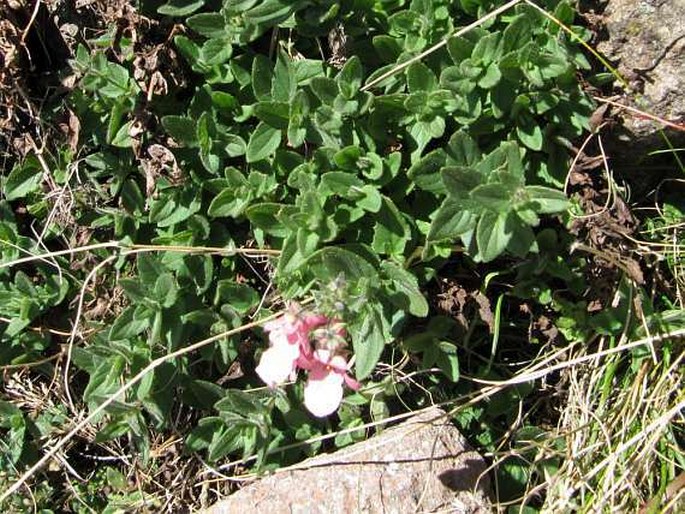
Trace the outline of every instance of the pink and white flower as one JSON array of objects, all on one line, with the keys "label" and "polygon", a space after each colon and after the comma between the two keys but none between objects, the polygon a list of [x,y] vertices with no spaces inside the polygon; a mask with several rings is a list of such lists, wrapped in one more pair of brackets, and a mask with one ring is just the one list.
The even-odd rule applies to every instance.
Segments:
[{"label": "pink and white flower", "polygon": [[355,390],[359,389],[359,383],[347,374],[347,360],[341,355],[333,355],[329,350],[318,350],[313,353],[313,359],[308,363],[310,367],[308,369],[309,374],[307,383],[304,389],[304,403],[308,410],[317,417],[325,417],[336,411],[341,403],[343,395],[343,383],[347,384],[351,389]]},{"label": "pink and white flower", "polygon": [[310,352],[309,334],[311,330],[327,322],[327,317],[320,315],[306,314],[302,316],[295,312],[289,312],[275,320],[265,323],[264,330],[269,333],[270,348],[263,353],[259,364],[256,369],[257,374],[270,387],[274,387],[283,383],[289,379],[295,377],[297,363],[303,354]]},{"label": "pink and white flower", "polygon": [[359,383],[350,377],[347,372],[348,364],[345,350],[346,344],[345,339],[346,333],[343,325],[338,321],[331,320],[325,316],[303,311],[294,303],[290,310],[283,316],[264,325],[264,329],[269,335],[270,347],[263,352],[256,372],[269,387],[275,387],[290,379],[294,379],[298,368],[306,370],[308,374],[308,380],[304,390],[304,404],[314,416],[323,417],[335,412],[342,401],[344,384],[354,390],[359,389]]}]

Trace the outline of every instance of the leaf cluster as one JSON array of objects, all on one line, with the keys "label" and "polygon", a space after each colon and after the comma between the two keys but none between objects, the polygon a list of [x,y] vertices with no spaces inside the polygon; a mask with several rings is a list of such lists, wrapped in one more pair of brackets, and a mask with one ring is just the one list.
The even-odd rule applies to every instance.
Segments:
[{"label": "leaf cluster", "polygon": [[[186,83],[161,97],[146,94],[135,76],[134,48],[124,48],[117,62],[102,48],[108,40],[79,45],[71,65],[79,84],[65,100],[81,122],[79,176],[68,174],[69,160],[54,159],[59,184],[74,186],[73,218],[50,229],[49,244],[74,236],[77,227],[90,227],[93,238],[178,247],[216,247],[228,250],[251,245],[279,250],[281,255],[269,265],[254,265],[228,252],[222,257],[169,251],[117,260],[114,265],[125,300],[120,309],[112,311],[86,346],[74,348],[73,363],[88,378],[81,398],[92,409],[154,359],[189,343],[239,326],[258,311],[271,281],[286,299],[301,298],[343,278],[345,304],[341,310],[352,338],[357,379],[370,379],[385,349],[416,319],[430,314],[422,289],[439,272],[458,245],[472,262],[491,263],[502,257],[522,259],[541,254],[539,226],[543,217],[566,212],[566,196],[558,189],[567,161],[559,145],[586,130],[591,105],[574,78],[577,71],[589,66],[574,44],[538,13],[520,4],[507,16],[457,37],[454,30],[492,6],[486,0],[428,0],[365,2],[250,0],[216,2],[171,0],[157,9],[158,16],[171,17],[189,29],[173,37],[173,48],[185,60]],[[266,450],[286,441],[302,440],[325,431],[326,424],[308,419],[298,406],[301,390],[265,395],[251,391],[257,383],[242,352],[243,337],[227,337],[192,358],[184,357],[159,367],[106,411],[98,441],[130,435],[144,457],[149,454],[149,426],[165,430],[181,404],[206,414],[187,440],[190,451],[207,450],[211,461],[237,453],[266,455]],[[22,270],[0,271],[1,314],[15,320],[2,332],[1,362],[17,361],[39,354],[49,343],[34,346],[27,327],[50,308],[67,306],[83,283],[83,273],[56,278],[40,265],[29,278]],[[43,169],[30,158],[3,177],[4,212],[23,201],[39,222],[48,224],[47,205],[41,194]],[[409,339],[403,350],[421,354],[425,367],[436,365],[453,381],[460,375],[451,328],[432,320],[424,334]],[[358,426],[367,406],[375,417],[387,415],[384,385],[372,384],[383,392],[353,394],[339,415],[342,426]],[[3,263],[18,257],[17,248],[35,251],[35,243],[9,214],[0,224]],[[363,86],[445,38],[448,45],[368,89]],[[333,59],[324,37],[342,26],[346,41],[342,65]],[[214,383],[238,360],[247,374],[228,390]],[[566,1],[554,2],[556,16],[570,23],[574,14]],[[166,161],[154,156],[152,146],[164,146]],[[261,333],[249,339],[250,349],[261,345]]]}]

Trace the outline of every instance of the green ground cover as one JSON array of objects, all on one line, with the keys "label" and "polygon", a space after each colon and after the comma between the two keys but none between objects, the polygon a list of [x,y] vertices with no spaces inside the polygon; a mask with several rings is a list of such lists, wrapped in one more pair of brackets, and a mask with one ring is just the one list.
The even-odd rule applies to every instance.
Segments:
[{"label": "green ground cover", "polygon": [[[56,4],[54,15],[77,28],[63,41],[71,53],[64,66],[2,90],[29,129],[15,125],[6,130],[0,201],[0,431],[0,481],[5,511],[143,512],[182,511],[208,504],[235,489],[234,481],[368,438],[387,423],[439,403],[489,462],[500,511],[661,511],[675,505],[683,489],[683,420],[683,195],[639,193],[629,199],[630,177],[617,178],[601,158],[588,165],[601,134],[597,97],[612,77],[589,48],[593,35],[568,1],[414,0],[313,0],[139,1],[77,11]],[[307,390],[321,362],[310,356],[298,365],[304,371],[269,389],[260,378],[259,360],[280,343],[261,326],[288,313],[301,314],[293,302],[328,319],[303,345],[341,356],[348,370],[325,369],[326,378],[348,373],[360,386],[346,389],[336,413],[318,418],[307,410]],[[684,171],[675,158],[663,176],[678,188]]]}]

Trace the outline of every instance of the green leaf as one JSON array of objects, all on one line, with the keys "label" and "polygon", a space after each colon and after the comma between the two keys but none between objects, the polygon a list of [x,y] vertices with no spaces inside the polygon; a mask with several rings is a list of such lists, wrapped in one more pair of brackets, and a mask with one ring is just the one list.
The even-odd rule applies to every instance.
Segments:
[{"label": "green leaf", "polygon": [[181,54],[193,69],[197,69],[198,64],[200,60],[200,49],[199,45],[189,38],[182,35],[178,35],[174,37],[174,44]]},{"label": "green leaf", "polygon": [[521,142],[530,149],[538,151],[542,149],[543,139],[542,131],[540,127],[530,115],[521,115],[517,121],[516,133]]},{"label": "green leaf", "polygon": [[530,251],[538,251],[537,244],[533,230],[515,213],[511,213],[507,219],[508,230],[513,234],[507,246],[507,250],[512,254],[523,259]]},{"label": "green leaf", "polygon": [[363,78],[363,72],[360,59],[356,56],[354,56],[347,61],[337,76],[336,81],[340,90],[341,95],[348,100],[354,99],[361,87]]},{"label": "green leaf", "polygon": [[133,93],[138,91],[138,86],[134,83],[133,87],[129,82],[129,73],[126,68],[114,62],[104,61],[104,69],[100,72],[104,74],[103,81],[98,81],[99,85],[96,88],[99,94],[112,99],[121,99]]},{"label": "green leaf", "polygon": [[214,305],[219,306],[227,302],[233,309],[242,314],[247,312],[258,304],[260,299],[259,294],[252,288],[246,284],[241,284],[229,279],[225,279],[217,282],[214,301]]},{"label": "green leaf", "polygon": [[253,205],[245,210],[245,214],[250,221],[255,227],[259,228],[265,232],[276,237],[284,237],[288,235],[289,229],[280,221],[278,216],[285,210],[290,211],[297,210],[293,206],[275,203],[270,203],[266,202]]},{"label": "green leaf", "polygon": [[211,150],[213,145],[213,140],[216,134],[216,125],[215,121],[212,117],[211,113],[204,111],[197,121],[196,135],[201,151],[208,154]]},{"label": "green leaf", "polygon": [[460,376],[459,369],[459,364],[457,352],[457,347],[452,343],[445,341],[438,342],[438,351],[435,357],[435,363],[441,370],[451,381],[456,382],[458,381]]},{"label": "green leaf", "polygon": [[485,70],[484,75],[479,79],[478,84],[480,88],[487,89],[491,89],[495,87],[499,82],[502,76],[497,63],[491,63]]},{"label": "green leaf", "polygon": [[198,451],[203,450],[209,447],[215,435],[220,433],[224,426],[224,421],[220,418],[215,416],[200,419],[197,426],[193,429],[186,439],[185,444],[187,449],[191,451]]},{"label": "green leaf", "polygon": [[221,431],[215,432],[208,448],[208,458],[210,462],[214,462],[234,451],[240,448],[242,442],[241,439],[241,431],[242,427],[239,425],[232,425],[234,426],[225,427]]},{"label": "green leaf", "polygon": [[444,185],[449,195],[456,199],[459,198],[467,198],[469,193],[481,183],[483,179],[482,175],[477,171],[471,168],[462,166],[447,166],[442,169],[440,174]]},{"label": "green leaf", "polygon": [[281,131],[270,126],[261,121],[250,137],[247,147],[246,158],[248,163],[255,162],[265,159],[274,153],[279,146],[281,141]]},{"label": "green leaf", "polygon": [[253,194],[238,190],[237,192],[235,187],[230,187],[221,191],[211,202],[208,208],[207,214],[211,217],[228,217],[237,218],[242,215],[245,209],[250,204]]},{"label": "green leaf", "polygon": [[158,227],[167,227],[175,225],[186,220],[199,211],[201,207],[201,198],[199,193],[193,186],[189,186],[182,189],[175,191],[174,195],[175,201],[173,210],[163,216],[161,214],[153,219],[151,214],[151,221],[155,221]]},{"label": "green leaf", "polygon": [[521,47],[526,43],[531,40],[533,31],[533,26],[531,22],[530,17],[525,14],[518,14],[508,25],[504,31],[502,44],[504,55]]},{"label": "green leaf", "polygon": [[[4,432],[3,439],[3,453],[8,457],[11,464],[18,464],[24,449],[26,430],[26,422],[21,410],[12,404],[8,402],[0,400],[0,427],[8,430],[8,432]],[[6,461],[2,463],[6,466]]]},{"label": "green leaf", "polygon": [[420,62],[416,62],[409,66],[407,70],[407,84],[410,93],[415,93],[421,91],[429,92],[433,90],[437,87],[437,79],[433,71],[424,64]]},{"label": "green leaf", "polygon": [[216,13],[200,13],[189,17],[186,21],[187,26],[199,34],[208,38],[226,38],[228,35],[226,31],[225,22],[223,15]]},{"label": "green leaf", "polygon": [[297,80],[294,67],[292,63],[292,59],[283,51],[279,51],[276,64],[274,70],[274,74],[271,89],[271,95],[275,101],[288,103],[292,100],[297,88]]},{"label": "green leaf", "polygon": [[[209,410],[213,408],[214,404],[225,396],[225,389],[214,383],[199,379],[196,379],[189,382],[184,389],[184,402],[200,408]],[[206,418],[203,418],[199,424],[201,425]]]},{"label": "green leaf", "polygon": [[213,66],[222,64],[230,58],[232,54],[232,47],[230,41],[225,38],[213,38],[206,41],[201,48],[201,59],[207,64]]},{"label": "green leaf", "polygon": [[440,149],[429,152],[411,166],[406,175],[420,188],[426,191],[436,194],[445,194],[446,190],[439,171],[446,165],[446,156],[444,150]]},{"label": "green leaf", "polygon": [[256,99],[260,101],[266,101],[271,100],[271,90],[273,78],[273,66],[270,60],[263,55],[257,54],[254,59],[252,64],[251,81],[253,91]]},{"label": "green leaf", "polygon": [[160,275],[157,279],[153,290],[154,298],[165,308],[171,307],[176,301],[178,293],[178,287],[173,275],[167,272]]},{"label": "green leaf", "polygon": [[353,343],[355,355],[355,372],[357,380],[362,380],[369,376],[375,368],[386,344],[389,340],[388,327],[380,308],[377,304],[369,303],[365,307],[360,314],[362,321],[359,327],[352,331]]},{"label": "green leaf", "polygon": [[136,319],[134,316],[136,309],[134,306],[130,306],[122,312],[112,325],[109,332],[108,339],[111,341],[115,341],[126,340],[141,333],[150,326],[150,319],[146,317],[141,319]]},{"label": "green leaf", "polygon": [[361,189],[364,184],[357,176],[351,173],[339,171],[335,171],[325,173],[321,176],[321,180],[319,188],[320,193],[324,195],[335,194],[347,198],[359,198]]},{"label": "green leaf", "polygon": [[513,234],[507,230],[507,219],[508,215],[506,212],[496,213],[488,211],[483,214],[478,223],[476,233],[476,239],[478,250],[478,255],[483,263],[491,261],[500,255],[506,248]]},{"label": "green leaf", "polygon": [[289,106],[289,119],[287,129],[288,144],[293,148],[297,148],[304,143],[307,132],[305,122],[309,115],[310,109],[308,95],[302,90],[298,90],[295,94]]},{"label": "green leaf", "polygon": [[355,172],[359,169],[358,163],[362,155],[362,151],[357,145],[353,145],[340,149],[333,157],[333,161],[340,169]]},{"label": "green leaf", "polygon": [[243,138],[237,135],[233,134],[227,134],[222,137],[226,145],[225,150],[229,157],[236,157],[244,155],[246,151],[247,146]]},{"label": "green leaf", "polygon": [[37,159],[33,156],[28,156],[24,162],[16,165],[12,170],[3,185],[3,192],[6,199],[11,201],[24,197],[28,194],[39,189],[42,178],[42,169]]},{"label": "green leaf", "polygon": [[215,404],[215,409],[221,413],[235,413],[242,417],[247,418],[254,416],[262,415],[267,413],[266,407],[259,401],[258,396],[253,393],[248,392],[238,389],[227,389],[225,393],[224,397]]},{"label": "green leaf", "polygon": [[256,25],[262,25],[273,26],[287,19],[295,9],[299,7],[300,1],[294,1],[282,2],[278,0],[263,0],[258,6],[248,10],[243,15],[246,21]]},{"label": "green leaf", "polygon": [[477,218],[474,214],[464,209],[463,202],[450,198],[446,198],[443,203],[437,211],[434,219],[431,224],[427,239],[429,241],[435,242],[445,240],[452,240],[474,228],[476,224]]},{"label": "green leaf", "polygon": [[334,80],[326,77],[316,77],[311,80],[310,86],[314,94],[323,104],[332,106],[339,93],[339,89],[338,86]]},{"label": "green leaf", "polygon": [[212,91],[210,96],[212,101],[213,106],[216,107],[219,112],[223,114],[227,112],[237,111],[240,107],[240,103],[237,98],[229,93],[222,91]]},{"label": "green leaf", "polygon": [[390,300],[404,310],[409,312],[413,315],[419,317],[423,317],[427,316],[429,309],[428,303],[418,287],[418,283],[417,279],[413,274],[389,261],[384,261],[380,264],[382,270],[389,281],[389,288],[392,293],[390,296]]},{"label": "green leaf", "polygon": [[475,140],[465,131],[459,130],[452,135],[445,150],[450,164],[454,164],[462,166],[473,166],[481,160],[482,154]]},{"label": "green leaf", "polygon": [[354,248],[346,249],[342,247],[327,247],[319,250],[307,259],[306,263],[309,268],[318,278],[324,282],[333,280],[341,274],[349,281],[354,281],[362,279],[373,281],[377,274],[376,270],[373,264],[359,254],[353,251]]},{"label": "green leaf", "polygon": [[141,282],[146,288],[150,288],[154,287],[158,277],[167,271],[164,265],[160,261],[158,257],[145,253],[139,253],[136,261],[136,265],[138,272],[138,276]]},{"label": "green leaf", "polygon": [[123,356],[115,356],[108,359],[102,359],[92,375],[91,373],[89,382],[83,393],[83,398],[86,402],[97,401],[99,397],[106,396],[118,388],[120,384],[121,376],[125,362]]},{"label": "green leaf", "polygon": [[512,209],[513,195],[510,189],[499,183],[491,183],[477,186],[470,195],[474,202],[486,209],[499,212],[507,212]]},{"label": "green leaf", "polygon": [[372,247],[378,254],[397,255],[401,255],[410,236],[410,230],[407,223],[392,200],[386,196],[382,196],[382,203],[381,208],[375,217],[374,232]]},{"label": "green leaf", "polygon": [[290,105],[285,102],[263,101],[258,103],[254,107],[254,112],[255,116],[272,127],[280,130],[284,130],[288,128],[289,120]]},{"label": "green leaf", "polygon": [[204,4],[206,0],[197,0],[193,1],[183,0],[168,0],[166,4],[158,7],[157,12],[162,15],[175,16],[180,17],[189,15],[201,8]]},{"label": "green leaf", "polygon": [[448,39],[447,44],[448,53],[456,65],[458,64],[463,60],[470,58],[474,47],[473,43],[467,39],[461,36],[453,36]]},{"label": "green leaf", "polygon": [[396,38],[382,34],[373,37],[372,43],[382,62],[386,63],[395,62],[401,53],[402,51],[402,47]]},{"label": "green leaf", "polygon": [[525,190],[529,197],[529,200],[535,203],[535,211],[542,214],[555,213],[565,211],[569,205],[567,197],[563,191],[558,190],[542,186],[526,186]]},{"label": "green leaf", "polygon": [[188,147],[196,147],[198,143],[196,135],[196,125],[195,121],[188,117],[184,116],[169,115],[162,118],[162,125],[169,135],[178,142]]},{"label": "green leaf", "polygon": [[362,186],[361,190],[364,196],[357,201],[357,205],[363,209],[369,212],[377,213],[380,209],[382,205],[382,196],[374,185],[369,184]]},{"label": "green leaf", "polygon": [[479,38],[471,54],[471,59],[477,63],[489,64],[497,60],[502,55],[501,34],[499,33],[492,33]]},{"label": "green leaf", "polygon": [[540,69],[542,76],[546,79],[553,79],[563,75],[572,71],[573,68],[571,63],[566,59],[564,55],[559,53],[556,55],[544,52],[539,55],[535,63]]}]

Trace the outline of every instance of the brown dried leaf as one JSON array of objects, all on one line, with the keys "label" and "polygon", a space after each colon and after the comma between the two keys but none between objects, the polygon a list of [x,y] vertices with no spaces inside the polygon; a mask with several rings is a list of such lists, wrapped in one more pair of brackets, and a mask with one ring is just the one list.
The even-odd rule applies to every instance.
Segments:
[{"label": "brown dried leaf", "polygon": [[475,300],[479,307],[478,312],[480,317],[482,321],[486,323],[489,329],[490,333],[494,333],[494,316],[489,299],[480,291],[477,290],[471,293],[471,297]]}]

